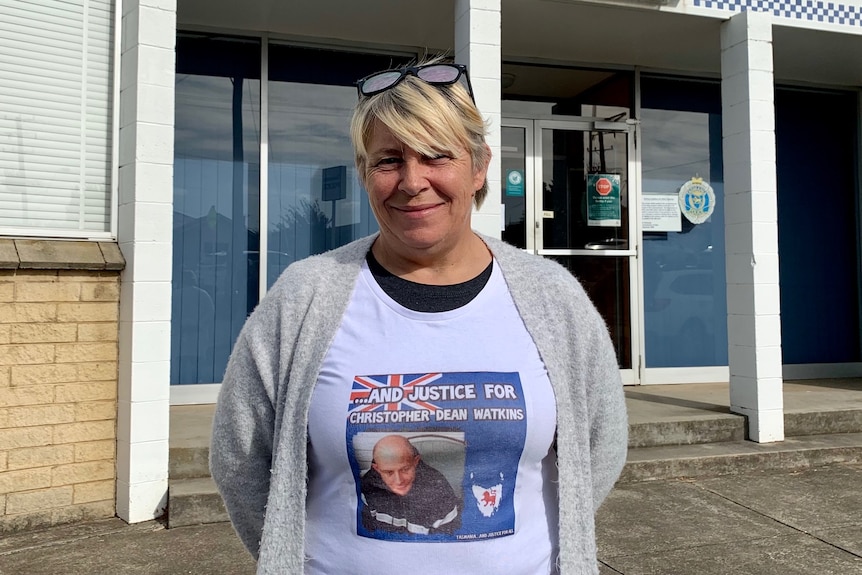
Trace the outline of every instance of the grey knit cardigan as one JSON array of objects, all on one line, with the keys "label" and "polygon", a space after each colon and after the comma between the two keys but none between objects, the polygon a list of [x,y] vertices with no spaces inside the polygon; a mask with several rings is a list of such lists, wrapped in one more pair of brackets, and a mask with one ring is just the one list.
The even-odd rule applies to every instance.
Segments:
[{"label": "grey knit cardigan", "polygon": [[[307,463],[307,420],[311,396],[323,360],[339,326],[363,262],[376,236],[369,236],[332,251],[294,263],[286,269],[243,326],[226,369],[214,419],[210,457],[211,471],[239,537],[258,562],[258,574],[303,575]],[[627,419],[622,385],[615,353],[605,324],[577,280],[558,263],[531,255],[498,240],[483,237],[498,263],[524,324],[535,342],[554,389],[557,407],[557,453],[559,472],[559,563],[561,575],[597,575],[594,514],[620,474],[627,453]]]}]

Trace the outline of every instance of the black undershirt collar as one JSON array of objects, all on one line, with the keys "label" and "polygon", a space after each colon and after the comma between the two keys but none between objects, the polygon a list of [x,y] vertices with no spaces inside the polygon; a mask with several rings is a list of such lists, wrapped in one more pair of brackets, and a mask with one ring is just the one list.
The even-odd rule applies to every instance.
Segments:
[{"label": "black undershirt collar", "polygon": [[398,277],[387,270],[378,262],[369,249],[366,259],[373,277],[384,292],[395,301],[406,308],[414,311],[431,313],[450,311],[462,307],[474,299],[482,290],[490,279],[493,268],[493,259],[481,273],[474,278],[465,282],[449,285],[431,285],[414,282]]}]

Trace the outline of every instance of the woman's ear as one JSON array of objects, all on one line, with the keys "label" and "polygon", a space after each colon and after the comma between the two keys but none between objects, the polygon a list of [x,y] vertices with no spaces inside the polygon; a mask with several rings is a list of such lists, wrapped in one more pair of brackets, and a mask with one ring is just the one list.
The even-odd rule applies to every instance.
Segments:
[{"label": "woman's ear", "polygon": [[474,184],[473,189],[476,191],[483,187],[487,178],[487,174],[491,158],[491,150],[487,143],[483,143],[485,153],[478,159],[479,161],[475,167],[474,178]]}]

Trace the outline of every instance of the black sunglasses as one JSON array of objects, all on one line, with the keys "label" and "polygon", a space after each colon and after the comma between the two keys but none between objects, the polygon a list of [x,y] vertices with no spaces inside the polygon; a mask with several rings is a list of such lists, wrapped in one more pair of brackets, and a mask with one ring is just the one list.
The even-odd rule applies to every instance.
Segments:
[{"label": "black sunglasses", "polygon": [[372,96],[392,88],[397,85],[408,75],[412,75],[431,85],[440,86],[456,84],[463,76],[466,82],[466,87],[471,99],[475,102],[474,96],[466,66],[461,64],[450,64],[430,64],[419,66],[413,66],[378,72],[372,74],[357,81],[356,85],[360,98]]}]

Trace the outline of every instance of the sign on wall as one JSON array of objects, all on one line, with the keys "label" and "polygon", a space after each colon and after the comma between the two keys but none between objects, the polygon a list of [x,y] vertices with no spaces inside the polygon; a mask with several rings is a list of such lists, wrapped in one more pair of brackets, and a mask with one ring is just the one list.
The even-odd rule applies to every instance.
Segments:
[{"label": "sign on wall", "polygon": [[681,211],[678,194],[663,194],[650,193],[642,195],[642,228],[644,232],[678,232],[682,231]]},{"label": "sign on wall", "polygon": [[715,209],[715,195],[713,190],[710,185],[701,178],[694,176],[691,180],[682,185],[679,191],[678,200],[680,208],[683,214],[688,220],[694,224],[700,224],[706,221]]},{"label": "sign on wall", "polygon": [[524,196],[525,190],[524,173],[520,170],[508,170],[505,183],[505,188],[506,196],[515,197]]},{"label": "sign on wall", "polygon": [[620,176],[618,174],[587,174],[587,198],[588,226],[603,227],[621,227]]}]

